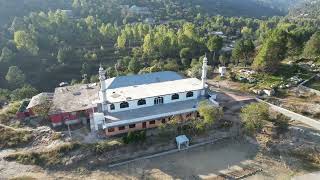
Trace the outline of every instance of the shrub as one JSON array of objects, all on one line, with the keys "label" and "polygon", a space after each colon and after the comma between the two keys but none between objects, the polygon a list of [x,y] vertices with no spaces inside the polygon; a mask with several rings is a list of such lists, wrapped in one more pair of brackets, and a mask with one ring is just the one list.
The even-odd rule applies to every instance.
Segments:
[{"label": "shrub", "polygon": [[208,101],[201,101],[199,105],[199,110],[198,110],[201,117],[203,117],[203,123],[207,126],[209,126],[213,124],[223,116],[223,112],[221,108],[213,107],[215,106],[210,105]]},{"label": "shrub", "polygon": [[289,120],[291,120],[287,117],[281,114],[279,114],[274,121],[275,121],[274,124],[277,128],[278,133],[281,133],[287,131],[289,126]]},{"label": "shrub", "polygon": [[126,137],[125,135],[122,139],[125,144],[135,143],[140,142],[144,142],[146,139],[146,131],[139,131],[135,132],[129,132]]},{"label": "shrub", "polygon": [[6,128],[0,128],[0,135],[1,133],[0,140],[0,148],[8,148],[20,146],[24,145],[28,143],[32,140],[33,136],[31,132],[30,131],[18,130],[16,131],[12,129]]},{"label": "shrub", "polygon": [[40,152],[29,152],[21,153],[11,154],[5,157],[6,160],[11,161],[16,161],[23,164],[35,165],[44,166],[49,166],[60,165],[64,163],[63,158],[65,157],[71,152],[79,148],[81,144],[75,143],[67,143],[69,144],[64,144],[53,149],[48,151]]},{"label": "shrub", "polygon": [[29,176],[20,176],[18,177],[12,178],[9,180],[36,180],[36,178]]},{"label": "shrub", "polygon": [[250,135],[252,135],[256,132],[261,130],[263,126],[265,120],[269,120],[269,110],[268,106],[263,103],[253,103],[241,109],[241,113],[240,115],[242,122],[243,120],[245,132]]},{"label": "shrub", "polygon": [[103,154],[105,152],[110,151],[122,145],[123,144],[118,141],[103,141],[99,142],[93,145],[91,150],[96,153],[99,154]]}]

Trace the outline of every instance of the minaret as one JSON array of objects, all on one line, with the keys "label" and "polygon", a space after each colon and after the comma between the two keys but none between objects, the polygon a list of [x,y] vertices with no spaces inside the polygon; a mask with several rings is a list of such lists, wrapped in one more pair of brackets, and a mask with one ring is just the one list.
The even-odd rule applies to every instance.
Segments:
[{"label": "minaret", "polygon": [[203,59],[202,74],[201,81],[202,79],[202,87],[205,88],[206,87],[207,73],[207,66],[208,60],[205,54],[205,57]]},{"label": "minaret", "polygon": [[100,96],[102,99],[101,98],[102,102],[102,109],[103,111],[107,109],[104,108],[104,104],[105,104],[107,100],[106,89],[106,85],[105,81],[106,77],[105,75],[106,71],[103,68],[101,64],[100,63],[99,72],[100,88],[100,92],[101,96]]}]

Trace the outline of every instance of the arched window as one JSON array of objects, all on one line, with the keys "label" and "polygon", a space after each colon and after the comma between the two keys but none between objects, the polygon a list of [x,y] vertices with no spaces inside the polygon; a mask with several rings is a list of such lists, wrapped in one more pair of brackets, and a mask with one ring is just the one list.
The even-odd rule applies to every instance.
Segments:
[{"label": "arched window", "polygon": [[172,100],[176,100],[179,99],[179,94],[173,94],[171,98]]},{"label": "arched window", "polygon": [[154,104],[163,104],[163,97],[158,97],[154,99]]},{"label": "arched window", "polygon": [[114,104],[110,104],[110,110],[114,110],[115,109],[115,105]]},{"label": "arched window", "polygon": [[123,102],[121,103],[120,104],[120,108],[128,108],[129,107],[129,103],[127,102]]},{"label": "arched window", "polygon": [[187,92],[186,97],[188,98],[189,97],[193,97],[194,95],[195,94],[191,91],[189,92]]},{"label": "arched window", "polygon": [[144,99],[139,99],[141,100],[138,100],[137,104],[139,105],[137,106],[144,105],[146,104],[146,100]]}]

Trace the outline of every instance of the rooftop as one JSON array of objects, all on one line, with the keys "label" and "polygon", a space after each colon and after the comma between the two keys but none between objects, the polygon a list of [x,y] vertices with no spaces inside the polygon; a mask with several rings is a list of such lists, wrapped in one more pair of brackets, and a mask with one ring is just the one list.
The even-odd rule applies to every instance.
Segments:
[{"label": "rooftop", "polygon": [[107,127],[113,127],[119,125],[123,125],[133,123],[135,123],[147,120],[155,119],[163,117],[167,117],[172,116],[178,114],[186,113],[195,111],[197,109],[199,101],[202,101],[199,99],[192,99],[194,100],[181,101],[173,103],[164,104],[152,106],[136,109],[126,111],[111,113],[109,113],[105,116],[107,124],[104,125]]},{"label": "rooftop", "polygon": [[[202,89],[201,85],[201,81],[195,78],[185,79],[175,72],[167,71],[160,72],[138,75],[121,76],[112,78],[105,80],[106,84],[108,101],[112,103],[144,98],[148,97],[152,97],[181,92],[184,92]],[[96,106],[96,103],[100,101],[99,96],[100,85],[96,83],[92,84],[79,84],[71,86],[59,87],[55,89],[54,96],[52,102],[52,106],[50,109],[49,114],[57,114],[63,112],[71,112],[84,110],[92,108]]]},{"label": "rooftop", "polygon": [[107,89],[106,94],[107,92],[107,98],[108,102],[113,103],[127,101],[132,100],[136,100],[149,97],[155,97],[160,96],[177,93],[192,91],[199,90],[203,89],[201,81],[196,78],[187,78],[189,79],[184,79],[168,81],[155,83],[148,83],[144,84],[118,88],[114,89]]},{"label": "rooftop", "polygon": [[71,112],[84,110],[92,108],[96,106],[96,105],[91,102],[98,101],[99,99],[99,92],[100,88],[98,84],[94,83],[95,84],[79,84],[71,86],[59,87],[55,89],[54,96],[52,101],[52,105],[49,111],[49,114],[55,114],[63,112]]},{"label": "rooftop", "polygon": [[51,101],[53,98],[54,93],[50,93],[44,92],[42,93],[41,93],[35,96],[33,96],[30,102],[26,108],[27,109],[43,104],[46,102]]},{"label": "rooftop", "polygon": [[175,72],[169,71],[162,71],[164,72],[146,73],[148,74],[135,75],[121,76],[110,78],[106,80],[106,88],[109,89],[113,89],[123,87],[138,85],[154,83],[160,82],[171,81],[176,80],[183,79],[182,76]]}]

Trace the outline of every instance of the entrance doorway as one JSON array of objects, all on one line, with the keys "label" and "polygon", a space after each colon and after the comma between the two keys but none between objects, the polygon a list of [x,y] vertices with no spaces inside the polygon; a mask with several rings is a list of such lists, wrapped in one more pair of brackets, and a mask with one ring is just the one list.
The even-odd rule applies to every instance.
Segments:
[{"label": "entrance doorway", "polygon": [[142,124],[142,128],[146,128],[146,122],[143,122]]}]

